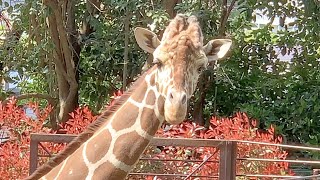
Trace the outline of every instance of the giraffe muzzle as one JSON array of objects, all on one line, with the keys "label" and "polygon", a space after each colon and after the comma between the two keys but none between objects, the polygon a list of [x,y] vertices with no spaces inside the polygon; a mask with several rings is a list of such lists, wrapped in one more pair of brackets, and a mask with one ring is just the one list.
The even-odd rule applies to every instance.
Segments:
[{"label": "giraffe muzzle", "polygon": [[187,98],[186,93],[184,92],[171,91],[168,96],[170,103],[179,105],[183,105],[186,104]]},{"label": "giraffe muzzle", "polygon": [[183,91],[177,91],[173,89],[168,93],[165,103],[165,120],[171,124],[178,124],[182,122],[185,118],[187,110],[187,96],[185,92]]}]

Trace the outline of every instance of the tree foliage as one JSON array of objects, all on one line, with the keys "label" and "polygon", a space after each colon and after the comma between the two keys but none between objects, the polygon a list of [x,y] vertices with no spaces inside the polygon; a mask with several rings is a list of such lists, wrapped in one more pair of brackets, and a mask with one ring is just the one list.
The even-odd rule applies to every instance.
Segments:
[{"label": "tree foliage", "polygon": [[[289,141],[294,141],[306,143],[318,144],[320,139],[318,131],[320,127],[319,121],[316,120],[319,115],[319,104],[317,100],[319,97],[319,46],[320,42],[318,38],[319,34],[318,30],[320,21],[317,15],[306,10],[312,7],[314,11],[319,10],[319,4],[312,4],[311,7],[305,1],[294,1],[290,2],[274,1],[274,3],[263,1],[264,2],[252,4],[251,9],[262,9],[261,13],[268,14],[272,22],[278,19],[278,30],[273,27],[271,22],[263,27],[257,29],[249,30],[252,26],[250,17],[245,25],[242,21],[234,21],[230,22],[230,30],[236,41],[234,50],[230,59],[224,62],[218,70],[219,75],[216,81],[212,84],[207,97],[217,103],[215,111],[222,115],[228,115],[237,110],[244,111],[261,120],[261,126],[267,127],[271,124],[276,124],[278,132],[284,134]],[[282,61],[281,56],[290,56],[291,60]],[[239,26],[238,22],[246,26],[246,28],[235,30]],[[293,18],[294,20],[288,24],[283,22],[288,18]],[[206,108],[210,111],[212,108],[212,104],[208,103]]]},{"label": "tree foliage", "polygon": [[[49,95],[57,105],[57,114],[62,111],[61,107],[68,96],[60,93],[62,89],[58,79],[61,74],[61,68],[57,67],[57,60],[74,62],[72,80],[66,78],[67,87],[64,91],[70,93],[71,82],[76,83],[72,92],[77,93],[74,97],[75,104],[87,104],[97,113],[108,100],[113,92],[128,85],[138,76],[146,60],[150,58],[138,48],[133,37],[133,29],[138,26],[149,27],[161,36],[162,31],[169,19],[177,13],[195,14],[199,17],[205,38],[210,39],[214,37],[225,38],[231,38],[234,43],[232,52],[227,60],[220,62],[220,66],[216,66],[214,71],[210,69],[201,77],[198,90],[193,98],[190,109],[190,117],[202,123],[212,115],[228,116],[239,110],[248,112],[252,116],[260,120],[261,127],[268,127],[272,124],[276,124],[277,131],[282,134],[290,141],[317,144],[320,140],[320,125],[318,120],[320,105],[318,101],[319,97],[319,58],[320,54],[319,43],[320,22],[319,17],[319,2],[315,0],[298,0],[294,1],[274,0],[252,0],[248,1],[240,0],[203,0],[199,1],[185,0],[126,1],[122,0],[67,1],[60,0],[48,1],[36,1],[26,0],[24,4],[14,7],[4,6],[11,15],[13,29],[12,36],[8,38],[5,44],[0,46],[1,55],[0,60],[8,69],[19,72],[19,79],[10,79],[19,83],[23,93],[39,93]],[[68,41],[60,45],[67,45],[66,52],[71,52],[72,61],[67,58],[55,58],[55,53],[60,50],[55,42],[51,28],[50,18],[58,18],[57,10],[61,11],[62,25]],[[267,17],[269,23],[257,27],[255,20],[261,16]],[[290,56],[292,60],[282,61],[281,56]],[[54,2],[59,2],[58,8],[52,8]],[[294,20],[288,23],[289,18]],[[275,30],[274,24],[278,25]]]}]

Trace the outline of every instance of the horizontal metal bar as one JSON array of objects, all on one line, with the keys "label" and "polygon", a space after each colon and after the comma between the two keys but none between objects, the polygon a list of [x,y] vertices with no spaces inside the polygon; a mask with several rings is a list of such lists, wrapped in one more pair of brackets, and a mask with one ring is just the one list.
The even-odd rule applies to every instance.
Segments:
[{"label": "horizontal metal bar", "polygon": [[[149,161],[147,160],[152,161],[175,161],[190,162],[203,162],[203,160],[196,160],[180,159],[164,159],[148,158],[142,158],[144,157],[140,158],[140,160]],[[206,162],[210,163],[208,162],[215,163],[219,163],[219,161],[217,160],[210,160],[206,161]]]},{"label": "horizontal metal bar", "polygon": [[[273,175],[255,174],[248,174],[246,175],[237,175],[235,176],[244,177],[258,177],[275,178],[301,178],[305,176],[298,176],[280,175]],[[188,175],[182,174],[167,174],[149,173],[141,173],[135,172],[137,173],[129,173],[129,175],[136,176],[140,175],[153,176],[176,177],[185,177]],[[212,178],[216,178],[220,177],[218,175],[212,176],[193,175],[192,175],[191,177],[203,177]]]},{"label": "horizontal metal bar", "polygon": [[[319,177],[320,179],[320,175],[311,175],[309,176],[295,177],[286,179],[284,180],[302,180],[303,178],[303,180],[308,179],[317,179],[318,180]],[[282,180],[283,180],[285,179],[281,179]]]},{"label": "horizontal metal bar", "polygon": [[220,143],[221,141],[219,140],[207,139],[195,139],[177,138],[160,138],[156,137],[151,140],[150,145],[157,146],[176,146],[195,147],[217,147]]},{"label": "horizontal metal bar", "polygon": [[257,174],[239,174],[241,175],[237,175],[235,176],[246,177],[257,177],[272,178],[300,178],[304,176],[297,176],[281,175],[273,175]]},{"label": "horizontal metal bar", "polygon": [[296,145],[282,144],[278,144],[262,142],[247,141],[241,140],[228,140],[230,141],[234,141],[238,143],[243,143],[256,144],[260,145],[273,146],[282,147],[286,149],[300,149],[305,150],[320,151],[320,148],[318,147],[306,146]]},{"label": "horizontal metal bar", "polygon": [[[156,137],[151,141],[150,145],[157,146],[176,146],[197,147],[216,147],[219,143],[224,142],[232,142],[243,143],[256,144],[270,146],[274,146],[281,147],[289,149],[300,149],[305,150],[320,151],[320,147],[315,147],[305,146],[278,144],[262,142],[247,141],[239,140],[227,140],[205,139],[197,139],[175,138],[160,138]],[[31,138],[36,141],[43,142],[65,142],[67,143],[73,140],[77,135],[59,134],[31,134]]]},{"label": "horizontal metal bar", "polygon": [[68,143],[72,141],[78,135],[62,134],[31,134],[31,139],[38,142],[47,142],[64,143]]},{"label": "horizontal metal bar", "polygon": [[288,159],[284,160],[278,159],[269,159],[253,158],[237,158],[237,160],[241,160],[256,161],[274,162],[286,162],[290,163],[305,164],[320,164],[320,161],[316,161],[300,160],[292,160]]},{"label": "horizontal metal bar", "polygon": [[[149,173],[129,173],[129,175],[135,176],[139,175],[152,176],[158,176],[167,177],[165,176],[170,177],[185,177],[189,175],[183,174],[165,174]],[[195,177],[210,178],[218,178],[218,175],[214,176],[210,176],[198,175],[193,175],[190,177]]]}]

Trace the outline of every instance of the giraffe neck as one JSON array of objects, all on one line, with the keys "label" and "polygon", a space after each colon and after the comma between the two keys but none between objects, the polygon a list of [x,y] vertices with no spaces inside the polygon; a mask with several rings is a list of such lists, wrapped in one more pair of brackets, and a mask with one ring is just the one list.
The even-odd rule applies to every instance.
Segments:
[{"label": "giraffe neck", "polygon": [[125,102],[110,116],[108,121],[104,122],[97,130],[70,155],[64,160],[44,175],[40,175],[41,179],[118,179],[124,179],[137,161],[164,120],[164,97],[158,92],[156,84],[156,78],[155,76],[158,68],[154,67],[146,73],[142,80],[137,80],[140,82],[136,88]]}]

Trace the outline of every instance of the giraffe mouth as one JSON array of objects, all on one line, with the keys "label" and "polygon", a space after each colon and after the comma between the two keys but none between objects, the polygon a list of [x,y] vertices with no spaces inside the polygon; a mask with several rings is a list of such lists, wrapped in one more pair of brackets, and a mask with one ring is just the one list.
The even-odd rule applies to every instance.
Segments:
[{"label": "giraffe mouth", "polygon": [[179,102],[175,102],[169,101],[171,100],[167,98],[165,102],[165,109],[164,107],[165,112],[164,113],[166,121],[171,124],[179,124],[185,120],[185,117],[187,113],[187,104],[186,102],[182,103],[178,101]]},{"label": "giraffe mouth", "polygon": [[166,121],[171,124],[173,125],[177,125],[183,122],[185,118],[179,119],[172,119],[168,117],[166,117]]}]

